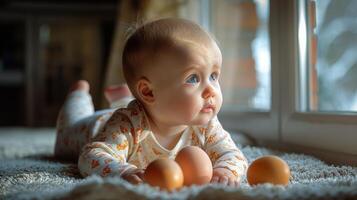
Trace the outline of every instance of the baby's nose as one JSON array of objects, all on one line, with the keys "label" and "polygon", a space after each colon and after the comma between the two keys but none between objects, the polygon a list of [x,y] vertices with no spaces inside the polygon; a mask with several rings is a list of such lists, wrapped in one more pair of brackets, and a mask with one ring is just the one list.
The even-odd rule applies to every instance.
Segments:
[{"label": "baby's nose", "polygon": [[215,91],[213,87],[209,85],[210,86],[207,86],[203,92],[202,97],[205,99],[212,97],[216,96],[215,95]]}]

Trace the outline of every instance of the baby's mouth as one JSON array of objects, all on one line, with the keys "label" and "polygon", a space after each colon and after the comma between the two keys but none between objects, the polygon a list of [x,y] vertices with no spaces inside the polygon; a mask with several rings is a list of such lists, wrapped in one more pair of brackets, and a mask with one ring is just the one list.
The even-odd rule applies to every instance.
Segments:
[{"label": "baby's mouth", "polygon": [[208,105],[204,105],[204,106],[201,110],[201,112],[206,113],[214,112],[215,108],[216,107],[212,104],[206,104]]}]

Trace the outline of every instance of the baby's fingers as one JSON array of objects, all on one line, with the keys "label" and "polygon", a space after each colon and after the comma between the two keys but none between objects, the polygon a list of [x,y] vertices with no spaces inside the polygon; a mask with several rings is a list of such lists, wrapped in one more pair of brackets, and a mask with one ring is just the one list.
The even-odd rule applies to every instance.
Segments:
[{"label": "baby's fingers", "polygon": [[228,184],[228,186],[233,187],[239,187],[240,183],[239,182],[234,180],[235,179],[229,179]]},{"label": "baby's fingers", "polygon": [[226,177],[220,177],[219,183],[224,185],[228,185],[228,178]]},{"label": "baby's fingers", "polygon": [[226,185],[232,187],[239,187],[240,183],[239,182],[234,180],[234,179],[226,177],[215,176],[211,179],[211,183],[215,184],[219,183],[218,184]]},{"label": "baby's fingers", "polygon": [[141,170],[136,173],[136,174],[140,179],[144,180],[144,170]]},{"label": "baby's fingers", "polygon": [[143,182],[143,180],[138,176],[134,174],[130,174],[132,175],[128,175],[124,177],[123,178],[129,182],[133,184],[138,184]]},{"label": "baby's fingers", "polygon": [[226,185],[228,184],[228,178],[226,177],[219,176],[215,176],[211,179],[211,183],[216,183]]},{"label": "baby's fingers", "polygon": [[219,179],[219,177],[218,176],[214,176],[213,178],[212,176],[211,183],[218,183]]},{"label": "baby's fingers", "polygon": [[144,182],[143,181],[139,176],[135,175],[133,175],[132,178],[133,182],[131,183],[135,184],[139,184]]}]

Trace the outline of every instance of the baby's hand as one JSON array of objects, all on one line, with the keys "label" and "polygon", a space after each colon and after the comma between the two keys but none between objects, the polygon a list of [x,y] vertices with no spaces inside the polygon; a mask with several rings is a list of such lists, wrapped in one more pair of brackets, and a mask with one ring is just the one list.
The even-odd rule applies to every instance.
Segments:
[{"label": "baby's hand", "polygon": [[143,183],[144,171],[145,170],[140,169],[137,169],[133,170],[129,170],[129,172],[123,172],[125,173],[121,175],[122,178],[129,182],[133,184],[138,184]]},{"label": "baby's hand", "polygon": [[233,187],[238,187],[240,184],[235,175],[229,170],[225,168],[215,168],[213,171],[213,175],[211,181],[211,183],[217,183],[230,186]]}]

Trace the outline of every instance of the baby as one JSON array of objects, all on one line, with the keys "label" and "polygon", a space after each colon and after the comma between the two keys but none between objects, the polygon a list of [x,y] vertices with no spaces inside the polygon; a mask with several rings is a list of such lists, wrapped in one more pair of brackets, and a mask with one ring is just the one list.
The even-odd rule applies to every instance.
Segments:
[{"label": "baby", "polygon": [[[128,105],[113,109],[94,112],[89,91],[89,84],[85,81],[80,81],[73,86],[59,115],[57,126],[58,131],[55,152],[57,156],[79,158],[78,165],[80,172],[84,177],[94,174],[102,176],[119,176],[128,181],[135,184],[143,182],[143,174],[145,169],[150,162],[159,158],[175,158],[176,154],[185,146],[198,146],[204,150],[210,158],[213,166],[213,176],[211,182],[234,186],[238,186],[241,178],[247,168],[247,160],[231,139],[229,133],[222,128],[217,116],[222,104],[222,96],[219,82],[222,60],[222,56],[219,48],[213,38],[198,25],[188,20],[168,18],[151,22],[139,27],[128,39],[123,50],[123,70],[129,89],[135,98]],[[127,95],[119,95],[123,92],[114,89],[106,93],[111,102],[117,105],[125,105]]]}]

